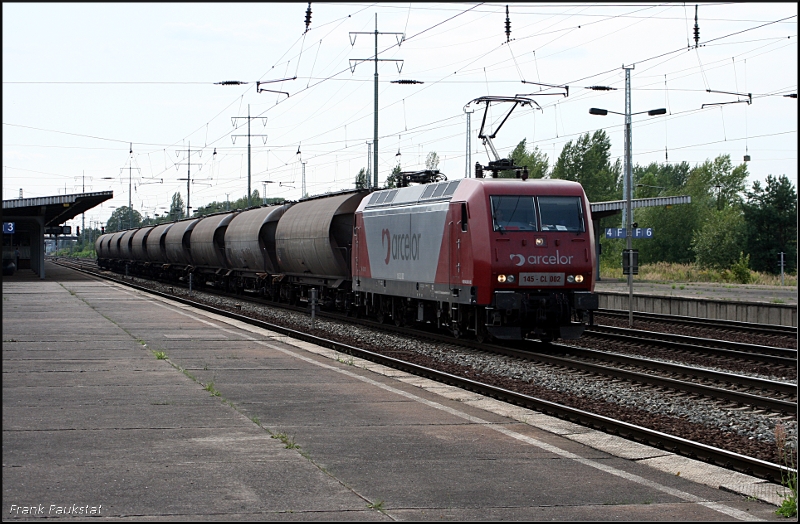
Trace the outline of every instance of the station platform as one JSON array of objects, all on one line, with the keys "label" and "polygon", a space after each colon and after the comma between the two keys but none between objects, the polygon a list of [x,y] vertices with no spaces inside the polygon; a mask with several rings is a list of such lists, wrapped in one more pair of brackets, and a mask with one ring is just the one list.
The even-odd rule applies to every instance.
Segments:
[{"label": "station platform", "polygon": [[3,281],[3,520],[62,517],[144,520],[577,520],[676,521],[784,520],[775,514],[779,486],[660,451],[501,402],[298,341],[262,329],[74,272],[47,262],[46,279],[26,278],[23,270]]}]

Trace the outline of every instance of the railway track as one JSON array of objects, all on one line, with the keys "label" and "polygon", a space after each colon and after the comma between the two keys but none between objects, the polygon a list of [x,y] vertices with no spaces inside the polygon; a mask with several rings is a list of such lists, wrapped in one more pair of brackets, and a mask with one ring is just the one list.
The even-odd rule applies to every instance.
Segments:
[{"label": "railway track", "polygon": [[[552,345],[549,352],[532,351],[530,346],[526,348],[488,347],[465,341],[457,341],[480,351],[490,350],[512,358],[538,362],[559,368],[563,372],[588,374],[661,389],[676,395],[694,395],[700,398],[710,398],[733,409],[745,404],[753,409],[765,409],[780,413],[796,413],[796,386],[754,379],[747,381],[748,377],[704,371],[705,378],[698,377],[696,372],[690,380],[683,379],[689,370],[659,362],[565,346]],[[473,377],[479,374],[445,372],[367,349],[362,349],[350,344],[338,342],[242,316],[239,312],[227,310],[168,294],[155,292],[160,295],[195,305],[204,309],[235,318],[346,353],[368,359],[510,402],[652,445],[773,480],[780,479],[780,466],[764,460],[721,449],[615,418],[559,403],[487,382],[482,376],[480,381]],[[452,338],[426,333],[421,336],[452,344],[457,343]],[[723,388],[709,385],[708,381],[732,384]],[[400,328],[384,325],[380,329],[400,332]],[[154,292],[146,287],[135,286],[147,292]],[[565,354],[561,356],[552,354],[553,350]],[[707,384],[697,382],[703,379]]]},{"label": "railway track", "polygon": [[[633,312],[634,322],[655,322],[688,327],[706,328],[731,332],[749,333],[770,336],[790,337],[796,339],[798,332],[796,327],[773,324],[769,325],[718,319],[708,319],[693,317],[687,317],[641,312]],[[629,315],[628,311],[599,309],[594,312],[595,322],[601,323],[607,319],[616,319],[627,322]]]},{"label": "railway track", "polygon": [[791,349],[737,342],[725,340],[720,340],[658,332],[637,330],[601,325],[588,327],[585,333],[593,337],[622,341],[638,344],[647,344],[680,351],[688,351],[728,358],[740,359],[789,367],[796,371],[797,363],[797,349]]}]

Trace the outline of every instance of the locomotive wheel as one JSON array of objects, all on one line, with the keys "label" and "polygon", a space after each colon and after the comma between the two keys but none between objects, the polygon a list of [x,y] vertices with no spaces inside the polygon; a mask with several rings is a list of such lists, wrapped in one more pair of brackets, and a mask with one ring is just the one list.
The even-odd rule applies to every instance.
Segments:
[{"label": "locomotive wheel", "polygon": [[480,326],[475,336],[476,340],[480,343],[490,343],[493,339],[492,335],[486,330],[485,326]]}]

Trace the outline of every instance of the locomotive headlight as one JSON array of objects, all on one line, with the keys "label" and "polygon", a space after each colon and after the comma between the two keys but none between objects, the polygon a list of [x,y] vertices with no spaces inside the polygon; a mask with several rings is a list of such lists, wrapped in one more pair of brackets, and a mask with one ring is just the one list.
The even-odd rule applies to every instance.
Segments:
[{"label": "locomotive headlight", "polygon": [[583,275],[576,275],[575,278],[575,282],[580,283],[582,283],[584,279]]},{"label": "locomotive headlight", "polygon": [[575,282],[576,279],[575,278],[573,275],[568,275],[567,277],[567,281],[568,283],[572,283]]},{"label": "locomotive headlight", "polygon": [[510,283],[512,283],[516,280],[515,279],[514,275],[508,275],[507,277],[507,281]]},{"label": "locomotive headlight", "polygon": [[500,274],[497,278],[498,282],[502,283],[506,282],[506,275]]},{"label": "locomotive headlight", "polygon": [[535,245],[538,247],[545,247],[546,245],[545,238],[540,237],[536,237],[538,238],[535,238]]}]

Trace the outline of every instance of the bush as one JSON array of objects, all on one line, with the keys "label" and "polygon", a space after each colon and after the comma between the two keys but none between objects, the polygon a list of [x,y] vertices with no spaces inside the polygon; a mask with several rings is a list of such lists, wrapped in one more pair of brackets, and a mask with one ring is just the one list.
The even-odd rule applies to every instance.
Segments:
[{"label": "bush", "polygon": [[747,284],[752,281],[750,269],[749,268],[750,258],[749,254],[745,256],[741,251],[740,256],[738,261],[732,265],[730,271],[733,277],[733,281],[743,284]]}]

